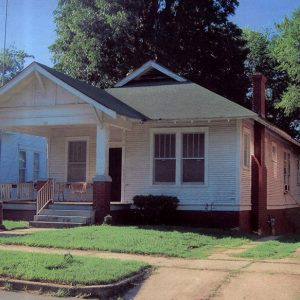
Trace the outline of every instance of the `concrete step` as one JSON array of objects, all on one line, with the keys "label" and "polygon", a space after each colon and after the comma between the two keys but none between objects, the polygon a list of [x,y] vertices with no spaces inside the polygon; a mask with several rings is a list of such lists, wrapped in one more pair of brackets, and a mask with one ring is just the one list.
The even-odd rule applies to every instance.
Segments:
[{"label": "concrete step", "polygon": [[83,210],[92,211],[93,209],[93,205],[91,204],[73,204],[59,203],[55,202],[54,204],[49,204],[48,209],[57,210]]},{"label": "concrete step", "polygon": [[66,216],[48,215],[36,215],[34,218],[35,221],[55,222],[68,223],[72,223],[89,224],[91,223],[91,219],[90,217],[74,216]]},{"label": "concrete step", "polygon": [[43,209],[40,215],[47,215],[64,216],[74,216],[89,217],[93,217],[91,216],[95,213],[93,211],[89,210],[65,210],[47,209]]},{"label": "concrete step", "polygon": [[72,223],[68,222],[69,223],[61,222],[56,222],[38,221],[30,221],[29,224],[31,227],[42,228],[69,228],[83,226],[87,224],[76,223]]}]

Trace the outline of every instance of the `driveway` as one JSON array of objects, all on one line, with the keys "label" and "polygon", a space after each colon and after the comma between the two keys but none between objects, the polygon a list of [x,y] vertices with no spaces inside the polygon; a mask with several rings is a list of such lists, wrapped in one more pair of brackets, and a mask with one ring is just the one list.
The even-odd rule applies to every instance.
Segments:
[{"label": "driveway", "polygon": [[[230,256],[231,254],[243,251],[247,248],[253,247],[257,244],[253,242],[239,248],[231,249],[221,253],[217,253],[212,255],[206,259],[200,260],[171,258],[92,251],[86,251],[74,250],[70,252],[75,255],[94,256],[106,258],[133,259],[141,260],[151,264],[155,267],[154,271],[141,285],[137,285],[126,293],[122,299],[127,300],[236,300],[276,300],[300,300],[300,249],[291,257],[279,260],[274,260],[256,261],[248,259],[243,259]],[[65,250],[56,249],[36,248],[21,246],[6,246],[0,246],[0,249],[23,250],[21,251],[56,253],[65,253]],[[47,298],[34,296],[26,298],[22,293],[22,298],[4,298],[9,294],[0,294],[0,298],[5,300],[16,299],[48,300],[53,298]]]}]

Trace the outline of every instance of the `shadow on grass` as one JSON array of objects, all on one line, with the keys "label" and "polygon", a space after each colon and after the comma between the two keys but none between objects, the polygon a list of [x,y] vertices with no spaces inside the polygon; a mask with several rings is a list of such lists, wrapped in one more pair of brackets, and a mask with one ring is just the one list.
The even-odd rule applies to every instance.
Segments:
[{"label": "shadow on grass", "polygon": [[204,235],[218,239],[230,237],[233,238],[243,238],[248,239],[252,241],[258,240],[258,236],[253,234],[241,232],[239,231],[226,229],[206,228],[200,228],[184,226],[166,225],[133,225],[132,227],[139,229],[155,231],[166,232],[190,233]]}]

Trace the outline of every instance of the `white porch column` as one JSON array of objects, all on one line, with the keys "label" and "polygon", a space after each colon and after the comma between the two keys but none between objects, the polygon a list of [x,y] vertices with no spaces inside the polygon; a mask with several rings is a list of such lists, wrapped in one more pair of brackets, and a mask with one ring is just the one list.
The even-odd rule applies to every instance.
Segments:
[{"label": "white porch column", "polygon": [[109,182],[111,181],[111,177],[109,175],[109,169],[108,171],[109,165],[109,126],[105,124],[97,124],[96,141],[96,174],[94,178],[94,181],[100,181]]}]

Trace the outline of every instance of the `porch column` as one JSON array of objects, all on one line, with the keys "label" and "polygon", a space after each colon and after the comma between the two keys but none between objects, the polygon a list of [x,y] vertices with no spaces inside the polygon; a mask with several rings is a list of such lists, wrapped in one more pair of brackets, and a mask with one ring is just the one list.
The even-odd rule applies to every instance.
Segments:
[{"label": "porch column", "polygon": [[97,124],[96,143],[96,174],[93,180],[93,203],[95,211],[95,222],[100,225],[103,221],[104,217],[110,213],[111,178],[108,173],[109,161],[109,127],[105,124]]}]

